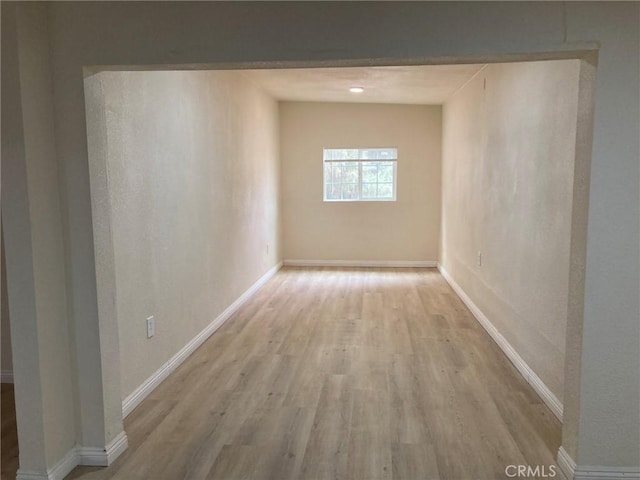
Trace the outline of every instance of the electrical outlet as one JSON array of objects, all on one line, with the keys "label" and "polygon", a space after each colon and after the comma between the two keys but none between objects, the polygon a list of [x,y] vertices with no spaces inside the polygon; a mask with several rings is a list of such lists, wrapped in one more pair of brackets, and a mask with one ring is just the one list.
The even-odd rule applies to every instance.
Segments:
[{"label": "electrical outlet", "polygon": [[482,254],[483,253],[479,252],[477,254],[477,266],[480,267],[482,266]]},{"label": "electrical outlet", "polygon": [[266,247],[266,253],[268,256],[269,252],[269,245],[267,242]]},{"label": "electrical outlet", "polygon": [[149,316],[146,321],[147,331],[147,337],[148,339],[154,336],[155,334],[155,320],[154,316]]}]

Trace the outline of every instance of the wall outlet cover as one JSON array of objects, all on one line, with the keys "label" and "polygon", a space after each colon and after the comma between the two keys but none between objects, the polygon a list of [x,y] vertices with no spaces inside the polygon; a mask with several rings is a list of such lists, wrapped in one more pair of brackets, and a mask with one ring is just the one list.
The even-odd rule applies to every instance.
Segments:
[{"label": "wall outlet cover", "polygon": [[155,320],[154,316],[149,316],[146,321],[147,331],[147,338],[152,338],[155,334]]}]

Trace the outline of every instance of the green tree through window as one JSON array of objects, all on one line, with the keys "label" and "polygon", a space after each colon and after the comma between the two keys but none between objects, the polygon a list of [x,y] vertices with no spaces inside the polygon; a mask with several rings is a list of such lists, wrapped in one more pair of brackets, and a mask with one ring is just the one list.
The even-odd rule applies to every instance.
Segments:
[{"label": "green tree through window", "polygon": [[397,148],[367,148],[365,149],[323,149],[324,177],[324,201],[396,201],[396,193]]}]

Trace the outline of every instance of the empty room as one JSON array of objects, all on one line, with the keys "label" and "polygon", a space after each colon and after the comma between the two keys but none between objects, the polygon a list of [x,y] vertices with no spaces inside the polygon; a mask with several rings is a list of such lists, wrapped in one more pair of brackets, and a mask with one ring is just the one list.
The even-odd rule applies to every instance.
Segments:
[{"label": "empty room", "polygon": [[2,2],[2,479],[361,479],[638,478],[639,417],[638,247],[638,91],[638,22],[638,4],[524,4],[433,2],[261,2],[39,3]]}]

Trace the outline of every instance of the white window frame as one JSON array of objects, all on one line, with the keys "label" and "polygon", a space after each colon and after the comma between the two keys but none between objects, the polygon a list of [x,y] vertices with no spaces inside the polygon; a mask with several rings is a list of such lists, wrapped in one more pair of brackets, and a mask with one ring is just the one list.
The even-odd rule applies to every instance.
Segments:
[{"label": "white window frame", "polygon": [[[397,201],[397,162],[398,156],[397,151],[397,147],[376,147],[364,148],[323,148],[323,182],[322,186],[323,194],[323,202],[393,202]],[[358,169],[358,199],[327,199],[326,163],[334,163],[332,162],[348,163],[357,163]],[[381,162],[392,163],[393,169],[392,197],[388,198],[362,198],[362,185],[363,187],[362,167],[364,162]],[[325,160],[325,152],[329,150],[395,150],[396,153],[395,158],[383,159],[345,159]]]}]

